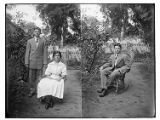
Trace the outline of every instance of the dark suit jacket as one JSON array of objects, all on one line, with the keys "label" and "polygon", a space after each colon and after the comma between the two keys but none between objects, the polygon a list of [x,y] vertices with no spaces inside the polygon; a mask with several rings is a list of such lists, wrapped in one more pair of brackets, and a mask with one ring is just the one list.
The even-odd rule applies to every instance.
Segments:
[{"label": "dark suit jacket", "polygon": [[115,70],[119,69],[118,70],[123,74],[129,71],[131,67],[131,61],[128,55],[120,53],[117,57],[117,61],[115,65],[115,56],[113,53],[110,57],[108,63],[107,62],[104,66],[104,68],[109,67],[113,70],[117,69]]},{"label": "dark suit jacket", "polygon": [[36,43],[35,38],[32,38],[28,40],[27,43],[25,58],[25,64],[29,64],[29,68],[34,69],[42,69],[42,68],[45,63],[46,66],[47,62],[47,46],[45,44],[46,40],[44,38],[40,38],[39,41],[38,46],[36,46]]}]

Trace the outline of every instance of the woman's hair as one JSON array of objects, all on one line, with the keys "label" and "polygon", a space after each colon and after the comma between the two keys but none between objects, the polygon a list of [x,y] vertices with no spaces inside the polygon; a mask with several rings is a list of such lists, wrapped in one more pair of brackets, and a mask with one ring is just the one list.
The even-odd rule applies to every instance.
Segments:
[{"label": "woman's hair", "polygon": [[119,46],[121,50],[122,48],[122,47],[120,43],[115,43],[114,46],[115,49],[115,46]]},{"label": "woman's hair", "polygon": [[54,51],[53,54],[53,58],[56,54],[60,54],[59,55],[61,59],[62,55],[60,51]]}]

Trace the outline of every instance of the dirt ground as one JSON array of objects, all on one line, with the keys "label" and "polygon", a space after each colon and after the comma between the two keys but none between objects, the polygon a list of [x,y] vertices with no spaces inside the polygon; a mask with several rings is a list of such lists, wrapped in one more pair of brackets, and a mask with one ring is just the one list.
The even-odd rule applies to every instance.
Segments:
[{"label": "dirt ground", "polygon": [[20,106],[19,105],[19,110],[16,110],[18,111],[14,113],[14,117],[23,118],[32,118],[39,117],[37,118],[50,117],[82,117],[82,97],[81,84],[80,79],[76,76],[79,76],[76,74],[80,71],[74,70],[69,70],[68,73],[67,81],[65,81],[64,96],[64,98],[63,103],[62,103],[57,100],[54,106],[54,107],[47,110],[45,109],[44,105],[40,104],[36,97],[36,96],[31,97],[33,98],[25,97],[24,103]]},{"label": "dirt ground", "polygon": [[[57,101],[53,108],[51,108],[47,110],[45,110],[44,105],[40,104],[36,98],[36,96],[35,96],[31,98],[25,97],[25,101],[14,114],[16,115],[14,117],[22,118],[45,117],[68,117],[66,118],[75,117],[81,118],[79,117],[88,118],[101,118],[105,117],[110,118],[115,117],[122,118],[120,117],[126,118],[153,117],[155,113],[154,100],[154,71],[150,72],[150,73],[145,71],[147,71],[145,67],[140,63],[133,63],[132,67],[130,72],[126,74],[125,83],[129,85],[129,87],[126,91],[122,93],[117,95],[114,93],[112,93],[106,96],[101,98],[99,97],[97,92],[95,91],[99,88],[100,84],[100,80],[94,81],[89,86],[82,82],[83,83],[81,83],[79,71],[77,70],[69,70],[68,73],[68,79],[65,83],[65,85],[64,98],[63,103],[61,103]],[[82,92],[83,89],[83,94]]]},{"label": "dirt ground", "polygon": [[134,63],[132,66],[131,71],[127,74],[125,79],[125,83],[129,85],[129,88],[124,92],[118,95],[114,93],[112,93],[102,98],[98,97],[98,93],[96,93],[96,91],[99,87],[100,83],[100,81],[98,81],[94,83],[92,83],[91,88],[86,90],[86,88],[85,87],[85,92],[83,91],[83,101],[83,108],[82,106],[83,112],[83,117],[107,117],[112,118],[116,117],[121,118],[126,118],[153,117],[155,113],[154,102],[154,71],[148,73],[146,69],[142,64],[143,63]]}]

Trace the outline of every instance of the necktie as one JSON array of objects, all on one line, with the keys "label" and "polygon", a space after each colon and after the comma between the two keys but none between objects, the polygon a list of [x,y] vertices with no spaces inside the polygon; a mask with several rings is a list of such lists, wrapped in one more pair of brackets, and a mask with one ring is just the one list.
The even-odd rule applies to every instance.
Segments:
[{"label": "necktie", "polygon": [[116,53],[115,58],[115,67],[117,62],[117,57],[118,55]]},{"label": "necktie", "polygon": [[36,48],[38,46],[38,42],[39,42],[38,38],[35,38],[36,42]]}]

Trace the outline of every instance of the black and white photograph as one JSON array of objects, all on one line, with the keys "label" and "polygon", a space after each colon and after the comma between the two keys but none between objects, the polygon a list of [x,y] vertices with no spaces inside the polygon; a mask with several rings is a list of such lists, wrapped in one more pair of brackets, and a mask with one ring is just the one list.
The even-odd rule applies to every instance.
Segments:
[{"label": "black and white photograph", "polygon": [[155,118],[156,114],[156,82],[155,35],[155,3],[120,3],[115,3],[5,3],[5,90],[5,118]]}]

